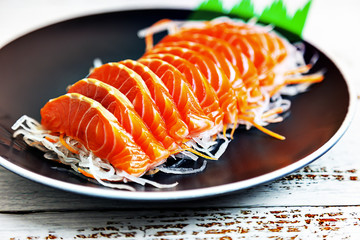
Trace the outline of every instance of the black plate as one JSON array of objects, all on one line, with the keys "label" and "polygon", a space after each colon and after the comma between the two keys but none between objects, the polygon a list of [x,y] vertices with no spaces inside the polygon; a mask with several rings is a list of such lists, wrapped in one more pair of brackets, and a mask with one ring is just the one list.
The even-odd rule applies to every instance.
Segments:
[{"label": "black plate", "polygon": [[[137,31],[146,27],[162,18],[187,19],[193,12],[185,10],[135,10],[94,15],[73,19],[55,24],[30,33],[8,44],[0,50],[0,76],[1,80],[0,99],[0,164],[19,175],[53,187],[78,193],[109,198],[151,200],[186,199],[211,196],[239,190],[281,177],[313,161],[334,145],[344,132],[350,121],[349,110],[351,99],[347,83],[338,69],[330,59],[310,44],[305,41],[307,61],[315,52],[319,54],[319,60],[313,70],[326,69],[325,82],[311,86],[311,90],[292,98],[292,106],[289,115],[284,122],[271,125],[269,129],[286,136],[286,141],[280,141],[265,135],[257,130],[237,130],[235,137],[222,157],[217,161],[209,162],[204,172],[198,174],[184,175],[157,174],[150,178],[161,183],[179,182],[177,187],[170,189],[157,189],[150,186],[136,186],[137,192],[122,191],[105,188],[71,173],[67,169],[44,159],[41,152],[26,146],[20,139],[12,140],[10,126],[23,114],[40,119],[39,110],[48,100],[65,93],[66,87],[86,76],[95,58],[101,58],[103,62],[116,61],[129,58],[136,59],[144,53],[144,40],[137,37]],[[201,165],[201,161],[194,166]]]}]

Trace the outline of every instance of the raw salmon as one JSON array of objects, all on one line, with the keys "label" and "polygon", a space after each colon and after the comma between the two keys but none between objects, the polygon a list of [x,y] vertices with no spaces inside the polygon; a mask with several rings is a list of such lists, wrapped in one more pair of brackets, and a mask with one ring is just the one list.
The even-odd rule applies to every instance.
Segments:
[{"label": "raw salmon", "polygon": [[127,132],[133,136],[134,140],[150,158],[152,162],[152,167],[163,163],[170,154],[170,152],[164,148],[162,144],[156,140],[141,118],[134,109],[132,103],[120,91],[109,85],[98,80],[87,78],[89,79],[84,79],[77,82],[70,87],[68,91],[70,93],[78,93],[90,98],[98,102],[115,116],[120,124]]},{"label": "raw salmon", "polygon": [[141,117],[157,140],[158,140],[163,144],[165,148],[172,150],[177,148],[175,141],[168,133],[165,123],[160,113],[158,108],[152,99],[149,91],[144,82],[138,74],[124,65],[117,63],[107,63],[97,68],[93,69],[88,78],[94,78],[106,83],[114,87],[124,94],[132,103],[136,111]]},{"label": "raw salmon", "polygon": [[149,53],[169,53],[178,56],[187,60],[193,64],[199,69],[206,79],[214,89],[218,97],[220,105],[224,113],[224,123],[234,123],[236,119],[236,115],[238,115],[237,100],[234,89],[232,87],[227,77],[223,71],[215,64],[213,60],[197,52],[190,49],[188,49],[195,45],[188,42],[176,42],[180,44],[165,43],[161,44],[157,44]]},{"label": "raw salmon", "polygon": [[263,86],[266,85],[273,85],[274,75],[272,69],[283,59],[284,59],[287,53],[285,47],[280,38],[268,32],[268,29],[256,26],[256,27],[246,24],[242,24],[226,22],[221,22],[219,23],[210,23],[203,29],[201,31],[207,34],[222,39],[226,41],[246,55],[256,68],[259,76],[259,84]]},{"label": "raw salmon", "polygon": [[[246,55],[233,46],[228,42],[217,35],[222,33],[217,32],[207,29],[201,29],[195,28],[193,29],[187,29],[178,33],[174,35],[169,35],[165,37],[162,41],[172,41],[176,39],[186,40],[203,44],[223,55],[230,63],[225,64],[221,64],[221,66],[227,74],[235,89],[237,85],[241,87],[241,82],[237,83],[233,81],[241,79],[249,92],[251,97],[257,97],[262,95],[259,88],[259,82],[257,70],[254,65]],[[235,78],[228,75],[233,71],[239,72],[240,76]],[[236,70],[231,66],[236,66]],[[225,66],[228,65],[229,67]]]},{"label": "raw salmon", "polygon": [[159,77],[154,73],[146,66],[136,61],[132,60],[126,60],[119,62],[119,63],[124,65],[131,69],[141,76],[149,90],[153,99],[158,107],[163,118],[166,124],[169,134],[177,141],[181,142],[188,137],[189,133],[188,128],[186,124],[181,118],[179,111],[176,106],[173,100],[166,87]]},{"label": "raw salmon", "polygon": [[144,58],[138,59],[138,61],[148,67],[160,78],[167,88],[175,103],[180,113],[182,118],[188,126],[189,130],[189,137],[197,137],[201,134],[213,128],[214,123],[203,111],[200,105],[198,100],[192,90],[191,85],[187,81],[181,72],[176,68],[170,64],[165,61],[158,59]]},{"label": "raw salmon", "polygon": [[141,176],[148,170],[151,161],[145,153],[135,142],[132,136],[125,131],[120,125],[115,117],[99,103],[78,93],[69,93],[49,101],[41,110],[41,123],[45,128],[50,130],[55,133],[65,134],[77,140],[98,157],[109,161],[115,168],[126,171],[129,174],[136,176]]},{"label": "raw salmon", "polygon": [[215,124],[214,128],[213,128],[215,132],[222,128],[223,122],[223,118],[224,114],[219,104],[219,100],[213,88],[208,82],[205,77],[192,63],[185,59],[172,54],[150,54],[144,56],[147,58],[154,58],[163,60],[174,66],[176,68],[185,76],[185,78],[192,87],[193,92],[199,101],[200,105],[204,112],[208,116],[212,119]]}]

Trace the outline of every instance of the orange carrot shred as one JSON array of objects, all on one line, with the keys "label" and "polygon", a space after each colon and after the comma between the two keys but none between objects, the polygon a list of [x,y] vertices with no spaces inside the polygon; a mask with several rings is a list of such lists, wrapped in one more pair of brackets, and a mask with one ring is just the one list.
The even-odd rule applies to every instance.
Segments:
[{"label": "orange carrot shred", "polygon": [[272,109],[266,112],[262,115],[262,118],[265,119],[276,114],[282,113],[283,112],[283,108],[282,107],[278,107],[273,109]]},{"label": "orange carrot shred", "polygon": [[269,92],[269,95],[272,96],[276,94],[277,92],[281,90],[281,88],[282,88],[287,84],[284,83],[279,85],[278,85],[273,89]]},{"label": "orange carrot shred", "polygon": [[263,126],[256,124],[258,123],[252,122],[253,125],[260,130],[265,133],[271,136],[280,140],[284,140],[287,139],[283,136],[272,131],[268,129],[263,127]]},{"label": "orange carrot shred", "polygon": [[235,115],[234,123],[232,124],[234,124],[230,134],[230,138],[233,139],[233,136],[235,132],[237,125],[238,119],[238,115]]},{"label": "orange carrot shred", "polygon": [[82,174],[87,177],[95,179],[93,175],[80,168],[76,169]]},{"label": "orange carrot shred", "polygon": [[52,143],[56,143],[58,141],[49,137],[45,136],[45,139]]},{"label": "orange carrot shred", "polygon": [[212,136],[212,140],[215,141],[216,141],[217,137],[217,135],[216,134]]},{"label": "orange carrot shred", "polygon": [[210,157],[195,150],[183,144],[183,146],[182,144],[183,150],[188,151],[203,158],[213,160],[217,160],[217,158]]},{"label": "orange carrot shred", "polygon": [[226,140],[227,140],[226,133],[227,128],[227,124],[224,124],[223,129],[223,135]]},{"label": "orange carrot shred", "polygon": [[75,149],[69,145],[68,145],[64,139],[64,134],[60,134],[60,140],[61,144],[65,147],[71,152],[75,154],[78,154],[79,152],[79,151]]},{"label": "orange carrot shred", "polygon": [[285,137],[270,130],[254,122],[253,119],[248,118],[244,117],[241,117],[241,119],[242,119],[249,122],[250,123],[259,130],[268,135],[275,138],[280,140],[284,140],[286,139]]},{"label": "orange carrot shred", "polygon": [[160,171],[158,168],[154,168],[156,169],[151,169],[145,174],[148,175],[153,175]]},{"label": "orange carrot shred", "polygon": [[299,73],[305,73],[309,71],[312,67],[312,64],[307,64],[307,65],[299,67],[295,69],[291,70],[285,72],[285,75],[291,75]]},{"label": "orange carrot shred", "polygon": [[185,149],[178,149],[176,150],[175,150],[171,152],[170,151],[170,155],[175,155],[181,152],[187,150]]},{"label": "orange carrot shred", "polygon": [[153,36],[152,34],[148,34],[147,36],[146,34],[145,41],[146,47],[146,51],[150,51],[153,47]]},{"label": "orange carrot shred", "polygon": [[315,74],[303,76],[296,78],[289,78],[285,80],[285,83],[287,84],[291,84],[308,83],[316,83],[321,82],[324,78],[324,76],[322,74],[316,73]]}]

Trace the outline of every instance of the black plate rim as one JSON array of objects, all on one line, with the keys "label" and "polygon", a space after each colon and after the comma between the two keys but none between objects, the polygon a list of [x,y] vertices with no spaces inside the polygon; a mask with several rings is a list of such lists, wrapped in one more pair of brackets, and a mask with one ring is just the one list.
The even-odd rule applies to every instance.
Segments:
[{"label": "black plate rim", "polygon": [[[15,164],[0,156],[0,165],[12,172],[20,176],[38,183],[61,190],[94,197],[122,200],[159,201],[168,201],[194,199],[202,198],[226,194],[242,190],[272,181],[276,180],[309,164],[319,158],[337,143],[344,134],[350,125],[355,114],[356,106],[356,95],[350,81],[346,79],[336,64],[334,64],[345,82],[349,96],[348,110],[344,120],[339,128],[333,136],[323,145],[315,151],[304,158],[300,159],[296,162],[287,166],[271,172],[252,178],[243,181],[198,189],[171,191],[133,192],[124,190],[120,190],[96,188],[74,184],[50,178],[22,168]],[[97,13],[85,14],[72,18],[68,18],[61,21],[56,21],[28,32],[6,43],[0,50],[5,46],[30,33],[60,22],[67,21],[81,17],[123,11],[140,10],[140,8],[119,9],[112,11],[102,11]],[[320,52],[319,48],[315,47],[312,43],[308,43],[313,46]],[[326,54],[322,53],[327,58],[333,62]],[[175,8],[167,7],[175,10],[180,8]],[[145,10],[151,10],[149,7]]]}]

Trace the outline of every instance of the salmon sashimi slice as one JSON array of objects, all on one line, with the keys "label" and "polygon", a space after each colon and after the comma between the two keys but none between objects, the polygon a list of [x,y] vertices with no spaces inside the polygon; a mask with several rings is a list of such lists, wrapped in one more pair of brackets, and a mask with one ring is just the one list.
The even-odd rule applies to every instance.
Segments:
[{"label": "salmon sashimi slice", "polygon": [[[231,24],[227,22],[223,22],[219,23],[210,23],[204,28],[211,36],[215,36],[219,38],[223,39],[232,45],[240,50],[253,62],[257,69],[262,68],[264,63],[269,60],[269,56],[263,47],[257,41],[253,41],[249,36],[249,32],[247,29],[245,24]],[[251,34],[254,34],[255,30],[251,30]]]},{"label": "salmon sashimi slice", "polygon": [[163,60],[174,66],[176,68],[183,74],[185,78],[192,87],[193,92],[199,101],[200,105],[204,112],[208,116],[212,119],[215,124],[213,128],[214,133],[217,133],[223,126],[223,121],[224,113],[220,107],[219,100],[213,88],[209,83],[204,76],[192,63],[185,59],[181,57],[171,54],[166,53],[164,54],[151,54],[151,51],[150,54],[144,56],[150,58],[154,58]]},{"label": "salmon sashimi slice", "polygon": [[267,56],[266,60],[258,70],[259,74],[259,81],[261,86],[270,86],[274,84],[275,77],[274,68],[281,63],[287,54],[286,48],[280,38],[277,37],[273,34],[266,32],[262,32],[258,33],[252,33],[245,36],[252,45],[262,49]]},{"label": "salmon sashimi slice", "polygon": [[180,113],[182,118],[188,126],[189,132],[189,137],[198,137],[204,132],[208,131],[214,127],[214,123],[203,111],[200,105],[198,100],[193,92],[191,87],[181,72],[176,68],[170,64],[165,61],[158,59],[144,58],[137,60],[144,65],[148,67],[160,78],[167,88],[175,103]]},{"label": "salmon sashimi slice", "polygon": [[256,41],[268,52],[269,56],[273,59],[275,63],[279,63],[284,59],[287,54],[287,49],[286,49],[284,40],[279,36],[270,31],[268,27],[249,25],[250,24],[240,24],[232,22],[225,22],[221,23],[217,23],[215,27],[223,28],[224,27],[233,31],[235,31],[242,36],[246,38],[251,38]]},{"label": "salmon sashimi slice", "polygon": [[[169,35],[163,39],[170,38],[166,41],[170,41],[175,38],[184,39],[194,42],[197,42],[205,45],[211,48],[225,57],[231,63],[227,63],[228,67],[223,64],[222,63],[222,67],[227,74],[229,78],[231,83],[234,81],[239,78],[232,79],[229,75],[231,71],[235,71],[230,67],[235,66],[240,74],[240,79],[242,80],[246,87],[250,97],[256,98],[261,96],[260,86],[258,73],[256,68],[254,64],[247,56],[234,46],[222,38],[221,32],[216,32],[210,29],[190,28],[192,29],[185,29],[174,35]],[[241,83],[236,85],[241,86]]]},{"label": "salmon sashimi slice", "polygon": [[[287,55],[287,49],[283,40],[278,36],[271,32],[267,28],[263,27],[257,27],[253,29],[249,28],[249,27],[245,30],[239,28],[237,24],[226,23],[226,27],[229,29],[228,31],[233,33],[238,36],[240,36],[245,40],[249,42],[253,49],[260,51],[258,52],[254,51],[254,56],[260,58],[260,62],[258,64],[255,62],[257,68],[259,73],[260,81],[261,86],[271,86],[275,84],[275,77],[274,68],[282,62]],[[219,25],[219,29],[223,26]],[[263,54],[263,56],[260,55]]]},{"label": "salmon sashimi slice", "polygon": [[[228,80],[224,79],[221,85],[221,88],[227,88],[228,82],[235,93],[237,100],[238,109],[240,114],[244,114],[251,109],[248,105],[248,94],[250,95],[249,91],[246,87],[243,81],[241,74],[236,66],[231,63],[225,56],[217,51],[215,51],[216,47],[215,45],[220,43],[216,39],[205,35],[197,34],[193,34],[200,36],[193,39],[198,39],[199,41],[190,42],[190,38],[184,37],[189,40],[182,40],[180,34],[176,34],[174,35],[169,35],[162,40],[167,39],[166,41],[161,41],[161,43],[157,44],[156,48],[163,46],[178,46],[190,49],[195,51],[204,57],[207,57],[213,61],[221,72],[224,72]],[[203,42],[213,47],[210,47],[198,42]],[[192,34],[184,34],[189,36]],[[167,40],[168,36],[170,40]],[[172,39],[175,41],[170,41]]]},{"label": "salmon sashimi slice", "polygon": [[89,150],[93,152],[95,156],[108,161],[117,169],[122,170],[131,175],[138,177],[144,174],[149,168],[151,161],[144,151],[136,144],[133,138],[118,122],[114,115],[104,108],[101,104],[96,101],[77,93],[70,93],[51,100],[41,109],[41,125],[55,133],[65,134],[73,138],[81,143]]},{"label": "salmon sashimi slice", "polygon": [[68,93],[78,93],[90,98],[100,103],[101,105],[115,116],[120,124],[128,133],[132,135],[134,140],[150,158],[152,162],[151,168],[156,166],[164,162],[170,154],[170,152],[164,148],[162,144],[154,137],[144,122],[135,110],[131,102],[120,91],[109,85],[98,80],[88,78],[78,81],[69,88]]},{"label": "salmon sashimi slice", "polygon": [[124,94],[132,103],[136,112],[139,114],[157,140],[158,140],[163,144],[166,149],[173,150],[177,148],[178,146],[173,138],[168,133],[166,125],[160,113],[158,108],[152,99],[149,90],[141,78],[137,73],[125,66],[118,63],[108,63],[92,70],[88,77],[89,78],[94,78],[110,85],[114,87]]},{"label": "salmon sashimi slice", "polygon": [[186,47],[190,47],[194,44],[183,42],[177,42],[180,44],[176,44],[167,43],[157,44],[154,49],[151,50],[150,53],[170,53],[174,55],[178,56],[187,60],[196,66],[204,76],[207,81],[208,81],[215,91],[218,97],[220,106],[224,113],[224,118],[223,120],[225,124],[232,123],[236,122],[236,115],[238,115],[238,109],[237,98],[235,92],[230,83],[229,80],[223,71],[209,58],[201,54]]},{"label": "salmon sashimi slice", "polygon": [[259,87],[257,70],[252,62],[243,54],[224,40],[203,34],[190,31],[188,32],[181,32],[177,34],[168,35],[161,40],[160,44],[171,44],[183,45],[186,43],[190,43],[191,49],[200,53],[212,59],[217,65],[220,68],[224,71],[230,82],[240,98],[239,100],[243,111],[246,111],[247,96],[253,97],[257,97],[261,95]]},{"label": "salmon sashimi slice", "polygon": [[241,24],[226,22],[211,24],[207,27],[214,34],[229,42],[229,43],[243,52],[254,64],[258,72],[259,76],[259,84],[263,86],[273,84],[274,76],[272,69],[276,66],[278,57],[280,58],[277,53],[284,53],[284,51],[275,51],[275,45],[272,43],[274,42],[278,43],[278,41],[269,41],[269,33],[263,28],[258,27],[252,28],[245,24]]},{"label": "salmon sashimi slice", "polygon": [[[199,34],[191,32],[180,32],[180,33],[168,35],[163,38],[157,45],[167,44],[165,45],[168,46],[168,44],[185,47],[187,45],[188,48],[198,52],[214,60],[218,67],[222,69],[225,73],[233,85],[236,85],[235,81],[241,81],[237,84],[243,85],[243,83],[240,75],[234,75],[235,71],[231,68],[231,64],[229,64],[225,56],[228,52],[232,57],[233,52],[227,48],[229,48],[232,46],[223,40],[202,34]],[[233,53],[236,54],[237,50]],[[221,49],[221,51],[218,50]]]},{"label": "salmon sashimi slice", "polygon": [[[207,57],[212,60],[221,71],[224,72],[229,81],[231,86],[235,92],[237,99],[239,113],[245,113],[249,110],[248,101],[248,93],[250,97],[252,90],[247,89],[244,83],[242,75],[239,70],[237,66],[230,61],[236,59],[235,56],[238,52],[233,49],[228,43],[220,39],[213,38],[213,37],[201,34],[190,34],[187,33],[183,34],[175,34],[169,35],[162,39],[160,43],[156,45],[157,48],[163,46],[177,46],[187,48],[195,51],[202,55],[202,56]],[[224,53],[229,53],[230,57],[230,60],[226,58]],[[223,81],[224,87],[228,84]],[[221,51],[217,51],[216,49],[221,49]],[[261,94],[259,92],[257,95]],[[235,64],[237,63],[235,60]],[[243,77],[247,77],[246,75]]]},{"label": "salmon sashimi slice", "polygon": [[136,61],[132,60],[125,60],[118,63],[124,65],[139,74],[145,83],[149,90],[153,99],[158,107],[163,118],[165,122],[170,136],[177,141],[181,142],[188,137],[189,133],[188,128],[186,124],[181,118],[181,116],[173,100],[166,87],[159,77],[146,66]]}]

